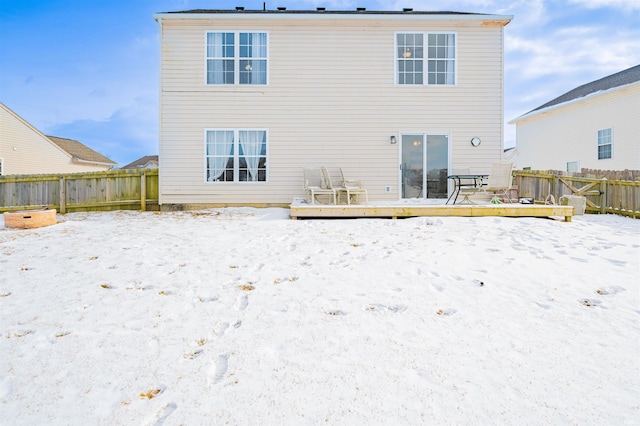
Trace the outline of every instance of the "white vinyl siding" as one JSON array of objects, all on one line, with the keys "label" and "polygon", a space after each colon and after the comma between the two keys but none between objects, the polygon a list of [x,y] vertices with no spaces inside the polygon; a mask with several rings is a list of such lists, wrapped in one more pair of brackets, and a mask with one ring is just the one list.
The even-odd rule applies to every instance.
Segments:
[{"label": "white vinyl siding", "polygon": [[[478,172],[488,172],[492,162],[500,160],[502,153],[502,43],[503,27],[482,25],[482,20],[472,21],[407,19],[390,17],[361,19],[342,18],[339,24],[323,15],[314,17],[261,17],[227,16],[222,19],[163,19],[162,24],[162,48],[160,150],[160,188],[162,203],[221,204],[290,204],[294,197],[303,197],[303,167],[342,166],[350,179],[363,181],[371,200],[392,201],[399,199],[399,144],[389,144],[389,136],[414,131],[451,134],[451,165],[461,164]],[[213,184],[206,181],[203,170],[204,154],[204,129],[268,129],[268,179],[258,184]],[[247,32],[268,32],[269,85],[207,85],[203,60],[206,32],[230,32],[238,29]],[[395,33],[400,32],[424,32],[425,28],[434,33],[456,33],[458,85],[417,85],[401,91],[395,83]],[[482,137],[482,146],[474,148],[468,142],[474,136]]]}]

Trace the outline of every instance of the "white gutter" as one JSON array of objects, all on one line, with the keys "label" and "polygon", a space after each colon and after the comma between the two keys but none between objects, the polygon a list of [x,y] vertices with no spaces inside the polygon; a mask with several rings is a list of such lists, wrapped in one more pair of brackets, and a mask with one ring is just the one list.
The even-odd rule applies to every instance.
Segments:
[{"label": "white gutter", "polygon": [[93,165],[108,166],[110,167],[118,165],[114,162],[108,163],[95,161],[87,160],[80,159],[80,158],[76,156],[72,156],[72,160],[74,163],[91,164]]},{"label": "white gutter", "polygon": [[546,113],[567,106],[593,98],[593,97],[602,95],[625,89],[631,87],[635,85],[640,85],[640,81],[629,83],[629,84],[618,86],[605,90],[594,92],[587,95],[564,102],[550,106],[545,108],[533,111],[524,114],[509,121],[508,124],[515,124],[523,119]]}]

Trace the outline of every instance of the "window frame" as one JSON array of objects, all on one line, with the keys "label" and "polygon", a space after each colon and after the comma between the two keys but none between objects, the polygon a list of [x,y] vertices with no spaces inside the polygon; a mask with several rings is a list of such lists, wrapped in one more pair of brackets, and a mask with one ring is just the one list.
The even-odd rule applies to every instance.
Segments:
[{"label": "window frame", "polygon": [[[458,32],[452,31],[396,31],[394,34],[393,52],[394,64],[394,81],[396,86],[421,87],[419,86],[440,87],[453,87],[458,85]],[[446,83],[442,84],[434,83],[429,83],[429,61],[442,59],[440,58],[429,58],[429,35],[454,35],[453,75],[453,83]],[[398,35],[419,35],[423,36],[423,43],[422,48],[423,52],[422,63],[422,83],[400,83],[399,64],[402,59],[398,57]]]},{"label": "window frame", "polygon": [[[204,131],[203,162],[204,172],[204,183],[209,184],[265,184],[269,182],[269,130],[266,128],[206,128]],[[207,180],[208,166],[208,159],[214,156],[208,154],[207,147],[208,132],[233,132],[233,179],[227,181]],[[240,175],[241,171],[240,164],[240,139],[239,134],[244,131],[253,132],[264,132],[265,136],[265,152],[264,156],[265,160],[264,170],[265,180],[240,180]]]},{"label": "window frame", "polygon": [[[569,172],[580,172],[580,161],[578,160],[575,160],[571,161],[567,161],[566,164],[566,171]],[[574,167],[570,167],[570,166],[574,166],[575,170],[569,170]]]},{"label": "window frame", "polygon": [[[612,126],[607,128],[598,129],[597,134],[597,160],[608,160],[613,159],[613,146],[614,136]],[[609,151],[608,149],[609,157],[601,157],[600,148],[609,146]],[[601,137],[601,132],[609,131],[608,138],[609,139],[607,143],[601,143],[601,139],[605,139]]]},{"label": "window frame", "polygon": [[[269,75],[270,51],[269,47],[270,41],[270,35],[269,31],[263,30],[224,30],[206,30],[204,33],[204,82],[205,86],[225,87],[246,86],[264,86],[269,85]],[[233,60],[234,67],[233,74],[233,83],[208,83],[208,61],[211,59],[222,59],[222,57],[208,57],[208,35],[217,33],[230,33],[234,35],[234,43],[233,41],[234,54],[232,58],[228,56],[227,60]],[[257,34],[265,34],[266,40],[266,55],[263,57],[241,57],[240,52],[241,48],[240,44],[241,34]],[[241,72],[239,63],[245,60],[265,60],[265,83],[240,83]]]}]

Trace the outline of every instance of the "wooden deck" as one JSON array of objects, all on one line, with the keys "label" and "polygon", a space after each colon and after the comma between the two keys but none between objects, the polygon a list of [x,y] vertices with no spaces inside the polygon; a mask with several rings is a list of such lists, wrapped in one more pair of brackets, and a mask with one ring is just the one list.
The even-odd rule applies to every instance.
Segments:
[{"label": "wooden deck", "polygon": [[492,216],[515,217],[563,217],[566,222],[570,222],[574,213],[574,206],[543,205],[505,204],[467,205],[354,205],[290,204],[290,215],[292,219],[305,218],[391,218],[396,219],[401,217],[438,216],[478,217]]}]

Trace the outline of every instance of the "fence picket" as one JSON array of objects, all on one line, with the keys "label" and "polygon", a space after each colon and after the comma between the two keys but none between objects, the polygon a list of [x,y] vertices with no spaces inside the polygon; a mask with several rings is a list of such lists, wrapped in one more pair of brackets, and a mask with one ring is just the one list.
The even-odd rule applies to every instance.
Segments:
[{"label": "fence picket", "polygon": [[57,208],[60,213],[79,211],[104,211],[120,209],[139,210],[158,210],[158,169],[119,169],[103,172],[77,173],[58,175],[26,175],[0,176],[0,212],[32,209],[47,206],[51,208]]},{"label": "fence picket", "polygon": [[[575,173],[549,170],[545,171],[518,170],[514,172],[516,179],[519,197],[531,197],[537,202],[544,202],[550,194],[558,202],[563,195],[573,195],[577,192],[586,197],[587,201],[586,212],[601,213],[610,213],[640,218],[640,172],[627,170],[623,171],[597,171],[583,169],[583,173]],[[621,180],[611,179],[618,177],[631,178],[635,180]]]}]

